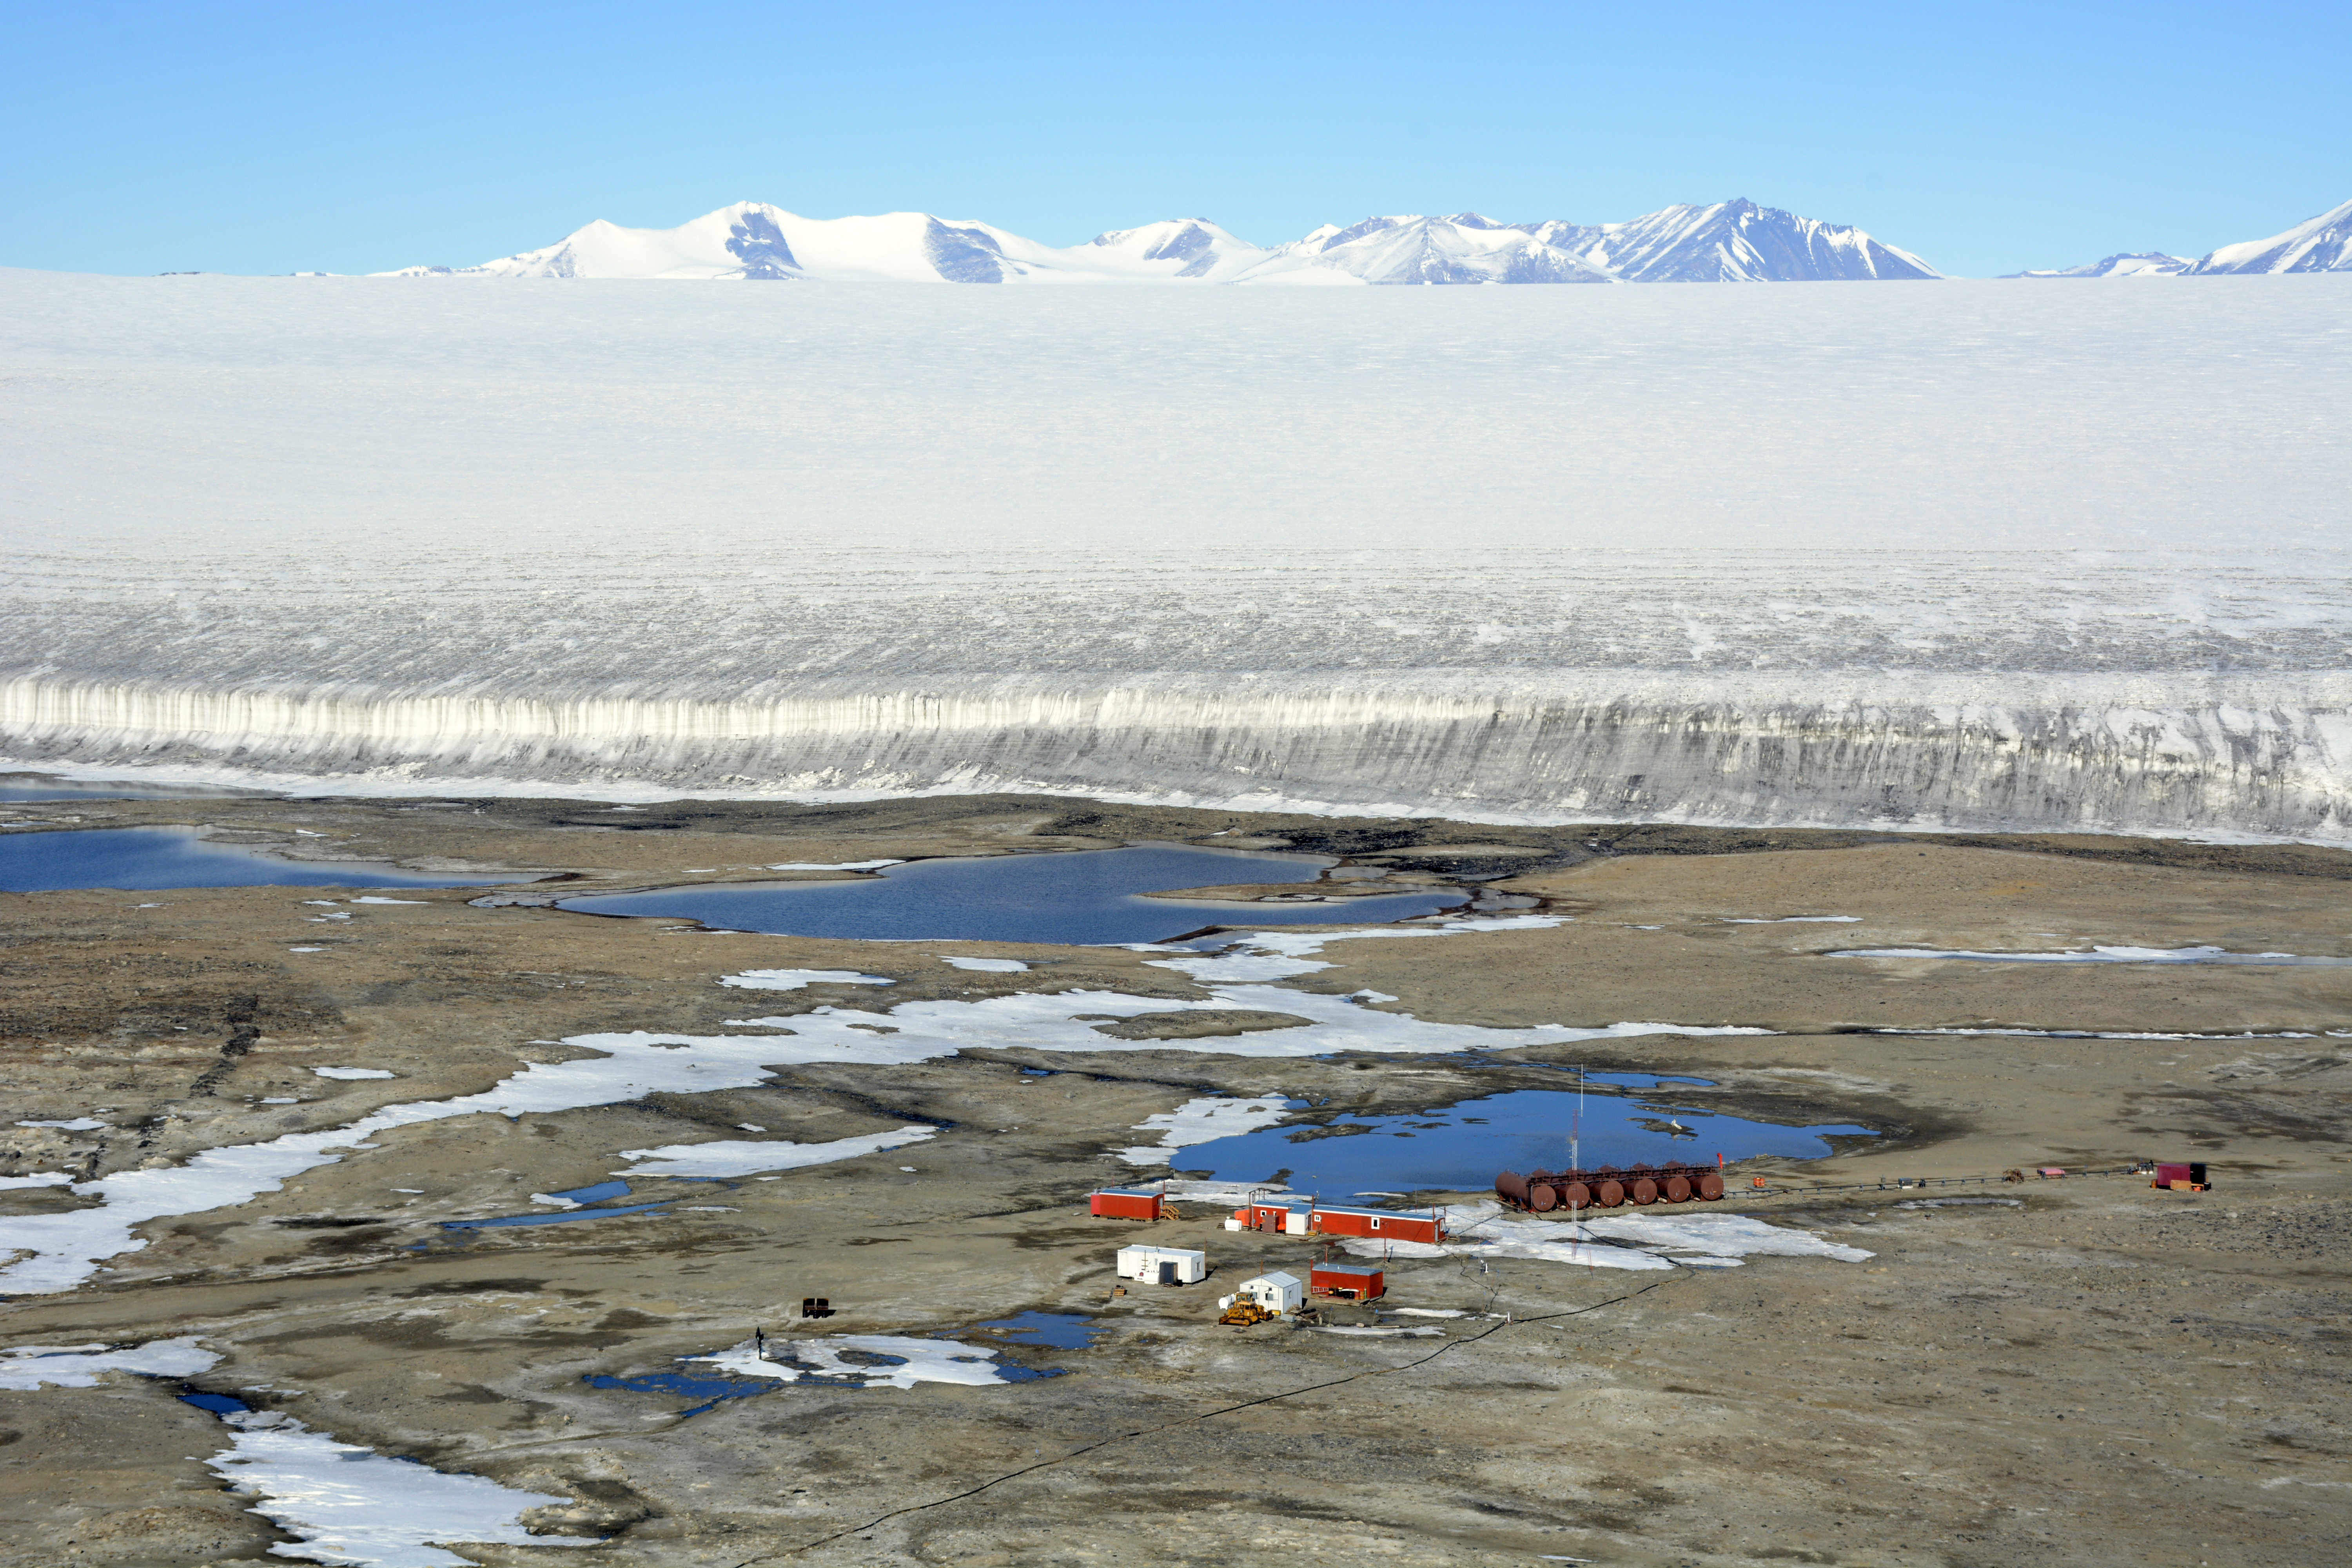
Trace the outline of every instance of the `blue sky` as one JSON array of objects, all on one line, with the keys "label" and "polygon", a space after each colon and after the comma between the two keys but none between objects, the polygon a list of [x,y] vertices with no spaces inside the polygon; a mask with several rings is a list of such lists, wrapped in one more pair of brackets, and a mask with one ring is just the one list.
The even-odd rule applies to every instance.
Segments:
[{"label": "blue sky", "polygon": [[2343,121],[2352,5],[1300,5],[1188,16],[1112,5],[466,5],[0,3],[0,265],[108,272],[371,270],[414,263],[468,263],[551,242],[590,218],[663,227],[736,199],[767,200],[814,216],[913,208],[989,222],[1055,244],[1166,216],[1206,216],[1262,245],[1373,213],[1482,211],[1498,218],[1601,221],[1736,195],[1863,227],[1957,274],[1983,275],[2153,247],[2189,255],[2279,230],[2352,196],[2352,139]]}]

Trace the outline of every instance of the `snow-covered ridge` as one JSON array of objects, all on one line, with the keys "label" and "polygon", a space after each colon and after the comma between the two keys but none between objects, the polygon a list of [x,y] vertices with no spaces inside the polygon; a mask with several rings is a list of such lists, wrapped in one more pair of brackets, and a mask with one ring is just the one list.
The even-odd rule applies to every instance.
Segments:
[{"label": "snow-covered ridge", "polygon": [[2136,278],[2352,271],[2352,200],[2267,238],[2222,246],[2199,259],[2147,252],[2112,255],[2096,263],[2063,268],[2032,270],[2005,276],[2029,279]]},{"label": "snow-covered ridge", "polygon": [[383,276],[960,282],[1129,282],[1436,284],[1926,279],[1940,276],[1927,262],[1850,228],[1738,200],[1702,206],[1675,205],[1626,223],[1590,226],[1554,221],[1506,225],[1478,215],[1375,216],[1345,229],[1328,225],[1294,242],[1266,249],[1240,239],[1203,218],[1171,220],[1102,234],[1082,246],[1052,247],[982,223],[910,213],[815,220],[765,203],[737,203],[670,229],[630,228],[597,219],[553,245],[466,268],[413,267]]}]

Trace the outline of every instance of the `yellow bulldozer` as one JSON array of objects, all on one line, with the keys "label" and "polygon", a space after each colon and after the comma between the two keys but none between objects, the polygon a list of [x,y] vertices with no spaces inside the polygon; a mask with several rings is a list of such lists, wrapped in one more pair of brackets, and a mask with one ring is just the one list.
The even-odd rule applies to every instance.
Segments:
[{"label": "yellow bulldozer", "polygon": [[1223,1326],[1246,1327],[1279,1319],[1280,1312],[1243,1298],[1236,1300],[1223,1311],[1217,1322]]}]

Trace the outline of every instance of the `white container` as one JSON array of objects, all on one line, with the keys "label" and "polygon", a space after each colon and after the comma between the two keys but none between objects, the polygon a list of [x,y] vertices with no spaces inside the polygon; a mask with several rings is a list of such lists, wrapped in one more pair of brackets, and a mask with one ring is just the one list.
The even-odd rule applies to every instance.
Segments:
[{"label": "white container", "polygon": [[1220,1304],[1224,1307],[1238,1299],[1251,1301],[1263,1308],[1285,1314],[1296,1311],[1304,1302],[1305,1288],[1301,1281],[1286,1272],[1275,1271],[1243,1281],[1232,1295]]},{"label": "white container", "polygon": [[1145,1283],[1188,1284],[1202,1281],[1208,1273],[1205,1255],[1202,1251],[1142,1245],[1121,1247],[1117,1254],[1117,1272],[1122,1278]]}]

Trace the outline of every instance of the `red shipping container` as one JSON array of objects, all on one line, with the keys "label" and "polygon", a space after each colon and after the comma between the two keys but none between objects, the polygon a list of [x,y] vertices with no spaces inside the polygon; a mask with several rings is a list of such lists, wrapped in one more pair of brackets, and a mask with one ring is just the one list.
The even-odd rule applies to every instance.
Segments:
[{"label": "red shipping container", "polygon": [[2153,1184],[2161,1187],[2170,1187],[2179,1183],[2187,1183],[2200,1188],[2206,1185],[2206,1168],[2204,1163],[2159,1163],[2156,1168],[2156,1178]]},{"label": "red shipping container", "polygon": [[1385,1294],[1384,1271],[1370,1265],[1328,1262],[1314,1264],[1310,1269],[1309,1293],[1314,1296],[1363,1301],[1379,1299]]},{"label": "red shipping container", "polygon": [[1106,1189],[1090,1194],[1090,1212],[1095,1216],[1149,1221],[1156,1221],[1162,1216],[1162,1196],[1158,1191],[1126,1189]]},{"label": "red shipping container", "polygon": [[1309,1229],[1317,1232],[1386,1240],[1436,1244],[1445,1236],[1439,1211],[1393,1211],[1317,1206],[1309,1215]]}]

